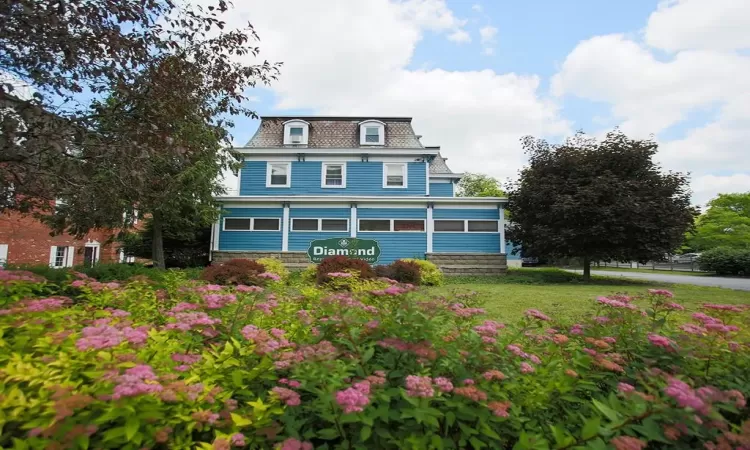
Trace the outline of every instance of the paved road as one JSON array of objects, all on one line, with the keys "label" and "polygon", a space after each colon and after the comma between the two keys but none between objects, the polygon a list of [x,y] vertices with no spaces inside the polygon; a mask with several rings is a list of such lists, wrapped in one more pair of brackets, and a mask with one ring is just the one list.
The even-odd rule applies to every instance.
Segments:
[{"label": "paved road", "polygon": [[[682,284],[689,284],[703,286],[719,287],[737,290],[745,290],[750,291],[750,279],[744,278],[732,278],[704,276],[672,275],[668,274],[635,272],[631,272],[626,270],[620,271],[601,271],[593,270],[590,272],[594,275],[617,277],[617,276],[638,279],[651,280],[659,282]],[[581,270],[570,270],[577,273],[581,273]]]}]

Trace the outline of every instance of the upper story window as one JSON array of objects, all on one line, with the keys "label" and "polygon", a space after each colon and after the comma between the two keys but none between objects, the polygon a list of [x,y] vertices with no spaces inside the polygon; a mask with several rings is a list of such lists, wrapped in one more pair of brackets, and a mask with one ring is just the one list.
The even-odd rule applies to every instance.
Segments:
[{"label": "upper story window", "polygon": [[308,145],[309,127],[309,123],[304,121],[296,119],[284,122],[284,145]]},{"label": "upper story window", "polygon": [[407,163],[384,163],[383,168],[383,188],[407,188]]},{"label": "upper story window", "polygon": [[360,122],[360,145],[384,145],[385,123],[375,120]]},{"label": "upper story window", "polygon": [[266,187],[290,187],[291,173],[291,163],[287,162],[276,163],[271,161],[267,165],[267,170]]},{"label": "upper story window", "polygon": [[322,182],[321,186],[324,188],[346,188],[346,163],[322,163]]}]

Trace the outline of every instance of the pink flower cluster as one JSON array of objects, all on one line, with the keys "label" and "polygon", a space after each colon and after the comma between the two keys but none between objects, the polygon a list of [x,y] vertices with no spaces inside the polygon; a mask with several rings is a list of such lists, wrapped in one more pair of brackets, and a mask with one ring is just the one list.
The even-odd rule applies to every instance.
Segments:
[{"label": "pink flower cluster", "polygon": [[630,303],[625,299],[630,300],[626,297],[613,298],[600,296],[601,297],[597,297],[597,302],[614,308],[619,308],[623,309],[636,310],[637,308],[634,304]]},{"label": "pink flower cluster", "polygon": [[512,353],[517,356],[525,359],[529,359],[531,361],[535,364],[541,364],[541,360],[538,356],[524,352],[521,347],[515,344],[510,344],[506,346],[506,350],[510,351]]},{"label": "pink flower cluster", "polygon": [[437,377],[433,379],[434,385],[442,392],[450,392],[452,391],[454,387],[452,383],[448,378],[442,377]]},{"label": "pink flower cluster", "polygon": [[708,406],[704,400],[686,383],[676,378],[670,378],[668,385],[664,390],[665,394],[673,398],[677,402],[680,407],[693,409],[705,415],[708,411]]},{"label": "pink flower cluster", "polygon": [[282,378],[278,380],[280,384],[288,385],[289,386],[293,388],[298,388],[302,385],[299,381],[293,380],[289,380],[286,378]]},{"label": "pink flower cluster", "polygon": [[83,328],[82,333],[82,337],[76,341],[76,346],[79,351],[83,351],[91,349],[97,350],[114,347],[125,341],[135,345],[139,345],[145,343],[148,338],[149,326],[143,326],[135,328],[127,326],[121,327],[106,325],[91,326]]},{"label": "pink flower cluster", "polygon": [[280,444],[277,448],[279,450],[313,450],[313,445],[308,442],[303,442],[298,440],[294,438],[288,438]]},{"label": "pink flower cluster", "polygon": [[671,291],[663,289],[648,289],[648,294],[654,296],[660,296],[668,298],[672,298],[674,295]]},{"label": "pink flower cluster", "polygon": [[273,295],[269,295],[266,302],[259,303],[255,305],[255,309],[259,310],[265,315],[273,315],[273,309],[278,307],[278,303]]},{"label": "pink flower cluster", "polygon": [[705,309],[737,313],[742,313],[744,310],[743,306],[736,305],[716,304],[704,304],[701,306]]},{"label": "pink flower cluster", "polygon": [[288,406],[297,406],[301,404],[300,396],[297,392],[287,388],[277,386],[272,389],[272,392],[277,395],[280,401],[284,403]]},{"label": "pink flower cluster", "polygon": [[386,373],[384,371],[378,370],[373,373],[373,375],[367,376],[366,379],[371,385],[377,386],[384,385],[387,381],[386,377]]},{"label": "pink flower cluster", "polygon": [[483,324],[475,326],[473,329],[482,337],[483,342],[488,343],[495,343],[496,341],[495,337],[498,335],[500,329],[506,328],[504,324],[494,321],[490,320],[486,320]]},{"label": "pink flower cluster", "polygon": [[165,329],[170,330],[188,331],[192,329],[203,327],[210,327],[221,322],[221,320],[212,318],[203,312],[178,312],[167,314],[174,318],[175,322],[170,323],[165,326]]},{"label": "pink flower cluster", "polygon": [[[300,346],[297,350],[293,351],[283,352],[275,355],[276,360],[274,364],[277,369],[287,369],[292,366],[306,361],[321,361],[334,359],[339,352],[336,348],[330,341],[324,340],[316,344]],[[290,344],[292,347],[294,344]]]},{"label": "pink flower cluster", "polygon": [[214,292],[223,290],[224,287],[220,285],[211,284],[205,285],[194,288],[196,292]]},{"label": "pink flower cluster", "polygon": [[464,318],[472,317],[472,316],[484,314],[485,310],[481,308],[474,308],[466,307],[460,303],[456,303],[448,307],[456,316]]},{"label": "pink flower cluster", "polygon": [[200,305],[194,304],[192,303],[180,302],[171,309],[167,314],[169,315],[173,315],[177,313],[191,310],[195,310],[200,308]]},{"label": "pink flower cluster", "polygon": [[410,375],[406,377],[407,395],[413,397],[434,397],[434,389],[432,385],[432,379],[428,376],[422,376]]},{"label": "pink flower cluster", "polygon": [[488,409],[490,409],[495,416],[505,418],[509,417],[508,409],[512,406],[511,402],[507,401],[503,402],[498,401],[488,402]]},{"label": "pink flower cluster", "polygon": [[372,295],[379,296],[395,296],[399,295],[404,294],[412,290],[413,290],[413,286],[409,285],[404,285],[404,287],[399,286],[395,284],[391,284],[391,285],[384,289],[380,290],[374,290],[370,292]]},{"label": "pink flower cluster", "polygon": [[473,385],[466,386],[460,387],[454,389],[453,392],[454,394],[465,397],[477,402],[483,401],[487,400],[487,394],[479,389]]},{"label": "pink flower cluster", "polygon": [[520,363],[521,373],[526,374],[535,372],[535,371],[534,367],[529,364],[525,362]]},{"label": "pink flower cluster", "polygon": [[625,394],[633,392],[636,388],[632,385],[627,383],[622,382],[618,382],[618,391]]},{"label": "pink flower cluster", "polygon": [[670,339],[664,336],[658,335],[659,334],[650,333],[648,335],[648,339],[651,344],[655,346],[663,348],[669,351],[673,351],[676,344]]},{"label": "pink flower cluster", "polygon": [[237,285],[234,289],[238,292],[253,293],[257,293],[262,292],[265,290],[263,288],[259,286],[255,286]]},{"label": "pink flower cluster", "polygon": [[205,304],[207,309],[219,309],[229,304],[236,302],[236,296],[233,294],[207,294],[203,296],[203,300]]},{"label": "pink flower cluster", "polygon": [[328,277],[335,278],[350,278],[352,277],[352,273],[344,272],[332,272],[327,274]]},{"label": "pink flower cluster", "polygon": [[497,370],[490,370],[483,373],[483,377],[488,381],[496,380],[500,381],[505,379],[506,377],[501,371]]},{"label": "pink flower cluster", "polygon": [[584,333],[584,326],[580,324],[575,324],[571,327],[570,332],[570,334],[575,335],[583,335]]},{"label": "pink flower cluster", "polygon": [[354,412],[362,412],[365,406],[369,404],[370,400],[369,396],[370,390],[370,385],[366,382],[360,382],[349,388],[337,392],[335,396],[336,401],[343,409],[346,414]]},{"label": "pink flower cluster", "polygon": [[275,281],[280,281],[281,277],[278,275],[274,273],[268,272],[264,272],[257,275],[261,278],[269,279]]},{"label": "pink flower cluster", "polygon": [[0,283],[12,282],[19,281],[25,281],[35,283],[39,283],[45,280],[41,277],[36,275],[31,272],[27,271],[15,270],[6,270],[0,266]]},{"label": "pink flower cluster", "polygon": [[285,338],[284,337],[284,331],[279,329],[273,329],[270,334],[266,331],[254,325],[247,325],[241,330],[241,334],[248,340],[253,341],[256,346],[255,351],[257,354],[262,355],[271,353],[283,348],[293,347],[294,345]]},{"label": "pink flower cluster", "polygon": [[[54,297],[30,300],[24,300],[17,303],[10,309],[6,309],[0,310],[0,315],[7,315],[17,313],[27,313],[57,310],[63,307],[64,305],[72,302],[69,298],[60,296],[61,297]],[[4,271],[8,273],[12,271]]]},{"label": "pink flower cluster", "polygon": [[156,381],[157,377],[154,373],[152,367],[148,365],[142,364],[125,370],[124,374],[121,375],[114,380],[116,384],[113,392],[112,399],[116,400],[125,397],[130,397],[162,391],[163,387]]},{"label": "pink flower cluster", "polygon": [[528,310],[524,312],[527,317],[536,319],[542,321],[551,321],[550,317],[546,315],[540,311],[536,309],[528,309]]},{"label": "pink flower cluster", "polygon": [[615,450],[641,450],[647,447],[647,443],[640,439],[634,437],[622,435],[614,438],[609,442],[614,446]]}]

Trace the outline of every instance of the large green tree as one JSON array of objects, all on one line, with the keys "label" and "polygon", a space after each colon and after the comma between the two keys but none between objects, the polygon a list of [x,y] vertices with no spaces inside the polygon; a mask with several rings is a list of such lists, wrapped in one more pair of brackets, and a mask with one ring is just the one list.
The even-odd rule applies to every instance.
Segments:
[{"label": "large green tree", "polygon": [[689,247],[697,251],[703,251],[718,247],[727,247],[741,249],[750,248],[750,192],[742,193],[720,194],[714,199],[709,202],[707,210],[697,218],[695,230],[688,235],[687,243]]},{"label": "large green tree", "polygon": [[497,179],[487,175],[478,173],[466,173],[461,179],[458,184],[458,196],[465,197],[502,197],[505,195],[500,187],[500,183]]},{"label": "large green tree", "polygon": [[599,260],[642,261],[659,258],[679,247],[687,230],[691,228],[696,210],[691,206],[688,176],[680,173],[665,172],[652,160],[658,145],[653,141],[631,139],[616,129],[600,142],[581,133],[559,145],[551,145],[543,140],[525,136],[522,141],[530,163],[521,171],[519,180],[508,185],[509,211],[513,218],[509,228],[509,239],[523,248],[524,255],[542,257],[579,258],[583,261],[585,278],[590,278],[590,262]]}]

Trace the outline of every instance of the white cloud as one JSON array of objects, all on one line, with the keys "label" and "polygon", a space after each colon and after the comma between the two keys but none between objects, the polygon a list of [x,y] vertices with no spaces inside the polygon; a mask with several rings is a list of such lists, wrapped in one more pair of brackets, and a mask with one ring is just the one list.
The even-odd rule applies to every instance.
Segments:
[{"label": "white cloud", "polygon": [[284,61],[281,78],[270,87],[276,95],[278,109],[306,109],[318,114],[357,115],[393,115],[414,117],[414,129],[425,144],[441,145],[452,169],[459,171],[479,171],[503,178],[513,176],[525,160],[518,139],[525,134],[540,136],[560,136],[569,132],[568,122],[560,118],[556,104],[540,97],[538,76],[500,74],[490,70],[464,71],[448,71],[440,69],[416,70],[409,67],[416,46],[425,32],[431,31],[448,38],[464,25],[446,6],[444,0],[428,0],[397,2],[370,0],[363,2],[336,0],[323,11],[315,2],[286,0],[248,5],[238,2],[226,21],[235,28],[250,20],[261,37],[261,57],[273,61]]},{"label": "white cloud", "polygon": [[706,175],[697,177],[692,180],[693,196],[693,202],[705,208],[706,203],[713,198],[715,198],[717,193],[739,193],[750,192],[750,174],[735,174],[726,176]]},{"label": "white cloud", "polygon": [[479,29],[481,40],[481,42],[486,44],[488,43],[492,43],[495,41],[495,37],[498,31],[497,27],[490,26],[486,26]]},{"label": "white cloud", "polygon": [[[611,116],[630,135],[642,138],[654,133],[660,142],[659,161],[668,169],[693,172],[694,200],[699,203],[728,187],[725,180],[743,180],[750,176],[750,155],[746,144],[750,138],[750,76],[750,55],[732,49],[746,48],[750,42],[750,2],[683,0],[663,2],[650,18],[644,34],[646,42],[639,42],[619,34],[597,36],[579,43],[566,58],[557,74],[551,80],[551,91],[556,96],[571,95],[609,104]],[[674,140],[661,139],[659,135],[672,126],[683,126],[684,120],[709,111],[719,111],[708,123],[686,130],[684,137]],[[720,171],[741,171],[729,177],[714,175]],[[676,52],[670,55],[659,54],[653,47]]]},{"label": "white cloud", "polygon": [[725,50],[750,48],[750,4],[744,0],[672,0],[661,2],[658,9],[649,18],[645,36],[646,42],[653,47],[671,51],[690,49],[710,49]]},{"label": "white cloud", "polygon": [[459,43],[467,43],[471,42],[471,38],[470,34],[466,31],[462,29],[457,29],[452,33],[447,36],[448,40]]},{"label": "white cloud", "polygon": [[477,12],[481,12],[483,11],[483,7],[479,4],[473,4],[471,8],[473,11]]}]

